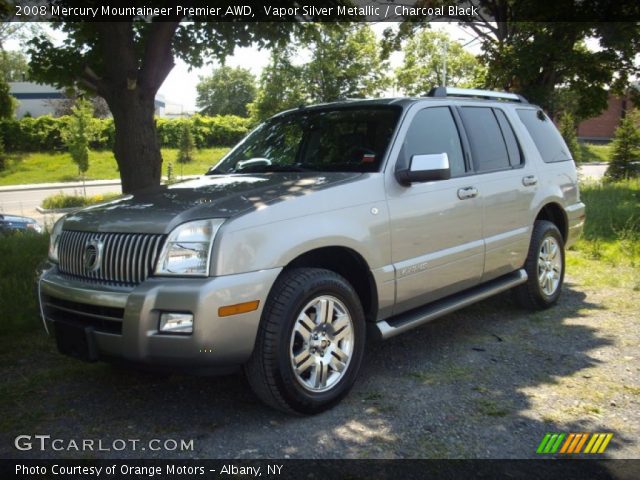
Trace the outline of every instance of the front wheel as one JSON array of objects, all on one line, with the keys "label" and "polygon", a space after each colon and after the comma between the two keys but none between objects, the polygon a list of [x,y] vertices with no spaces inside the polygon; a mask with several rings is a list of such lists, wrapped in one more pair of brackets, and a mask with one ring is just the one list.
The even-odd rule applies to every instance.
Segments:
[{"label": "front wheel", "polygon": [[345,396],[354,384],[363,357],[365,338],[365,324],[364,313],[359,299],[353,287],[344,278],[332,271],[314,268],[305,268],[285,271],[274,286],[265,306],[253,355],[245,367],[248,380],[256,394],[266,403],[280,410],[302,414],[318,413],[333,406]]},{"label": "front wheel", "polygon": [[527,259],[525,263],[525,269],[529,277],[527,282],[515,288],[515,295],[518,302],[526,308],[533,310],[539,310],[547,308],[556,303],[560,295],[563,283],[565,266],[564,243],[562,236],[555,224],[544,220],[540,220],[535,222],[530,246]]}]

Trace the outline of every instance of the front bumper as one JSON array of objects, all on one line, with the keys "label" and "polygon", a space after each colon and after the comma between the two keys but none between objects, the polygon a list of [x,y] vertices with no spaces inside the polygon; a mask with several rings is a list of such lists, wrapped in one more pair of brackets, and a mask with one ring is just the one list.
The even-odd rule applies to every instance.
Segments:
[{"label": "front bumper", "polygon": [[[132,289],[126,289],[89,284],[62,276],[55,266],[42,274],[39,281],[39,299],[44,322],[48,331],[59,337],[69,328],[83,330],[87,340],[89,359],[109,359],[179,370],[237,366],[246,362],[253,350],[262,310],[268,294],[281,269],[272,269],[235,275],[207,278],[150,278]],[[194,315],[193,334],[169,334],[158,332],[159,318],[162,312],[186,312]],[[218,317],[218,307],[259,300],[258,310],[225,317]],[[57,337],[59,348],[61,339]]]}]

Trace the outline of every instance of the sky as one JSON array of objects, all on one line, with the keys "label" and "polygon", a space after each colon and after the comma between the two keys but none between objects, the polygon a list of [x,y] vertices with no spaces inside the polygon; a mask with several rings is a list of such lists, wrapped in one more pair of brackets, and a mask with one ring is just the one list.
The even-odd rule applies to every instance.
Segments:
[{"label": "sky", "polygon": [[[159,95],[163,96],[168,108],[174,113],[191,112],[196,111],[196,86],[199,81],[199,77],[208,75],[217,64],[208,64],[201,68],[191,68],[180,59],[176,59],[176,64],[159,90]],[[241,66],[250,69],[257,77],[268,63],[269,59],[269,51],[252,48],[238,48],[226,63],[230,66]],[[468,44],[465,48],[472,53],[476,54],[480,52],[478,41],[474,41],[475,35],[454,23],[438,22],[431,22],[431,28],[440,31],[444,31],[449,34],[450,38],[463,44]],[[380,39],[385,28],[397,26],[397,24],[386,22],[371,23],[372,28]],[[390,59],[391,68],[397,68],[402,62],[402,52],[395,52]],[[7,50],[24,50],[23,46],[13,39],[4,44]],[[55,42],[60,41],[64,38],[61,32],[46,28],[47,32]],[[304,61],[303,56],[299,60]]]}]

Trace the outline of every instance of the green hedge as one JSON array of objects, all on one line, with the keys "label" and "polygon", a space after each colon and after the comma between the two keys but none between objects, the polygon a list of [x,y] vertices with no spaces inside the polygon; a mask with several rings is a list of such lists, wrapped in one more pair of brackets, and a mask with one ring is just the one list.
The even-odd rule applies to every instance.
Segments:
[{"label": "green hedge", "polygon": [[[180,129],[183,122],[191,122],[193,134],[198,148],[205,148],[217,146],[231,146],[238,142],[248,131],[251,123],[249,119],[233,116],[221,116],[207,117],[196,115],[188,119],[174,119],[156,118],[158,138],[162,147],[178,148],[178,142]],[[55,118],[48,115],[33,118],[11,119],[0,120],[0,140],[4,141],[6,152],[52,151],[65,149],[61,136],[61,131],[66,127],[69,117],[65,116]],[[94,149],[112,149],[115,132],[114,124],[112,119],[94,119],[95,128],[98,133],[97,138],[90,146]]]}]

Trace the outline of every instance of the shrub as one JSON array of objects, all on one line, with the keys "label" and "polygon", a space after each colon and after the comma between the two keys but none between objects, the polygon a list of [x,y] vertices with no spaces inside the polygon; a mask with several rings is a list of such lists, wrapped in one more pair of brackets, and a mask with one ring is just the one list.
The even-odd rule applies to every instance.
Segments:
[{"label": "shrub", "polygon": [[4,170],[6,167],[6,156],[4,148],[4,144],[2,139],[0,136],[0,172]]},{"label": "shrub", "polygon": [[92,125],[93,115],[93,108],[90,102],[84,99],[79,99],[71,109],[72,113],[66,127],[62,133],[63,140],[69,151],[73,160],[76,164],[80,173],[84,180],[84,175],[89,167],[89,143],[96,136]]},{"label": "shrub", "polygon": [[575,119],[571,113],[566,112],[561,115],[559,122],[559,130],[569,149],[575,162],[577,163],[581,162],[582,152],[578,143],[577,136],[577,129]]},{"label": "shrub", "polygon": [[177,160],[180,163],[187,163],[192,162],[195,148],[194,140],[191,128],[191,122],[186,121],[181,124],[181,132],[179,144],[179,148]]},{"label": "shrub", "polygon": [[49,209],[78,208],[109,201],[121,196],[121,194],[115,193],[99,194],[89,197],[73,195],[66,195],[62,193],[59,193],[45,198],[41,204],[42,208]]},{"label": "shrub", "polygon": [[640,175],[640,167],[637,162],[640,162],[640,130],[638,127],[640,120],[638,112],[627,113],[625,118],[621,121],[620,126],[616,129],[612,149],[612,155],[610,163],[606,173],[606,179],[613,181],[635,177]]}]

